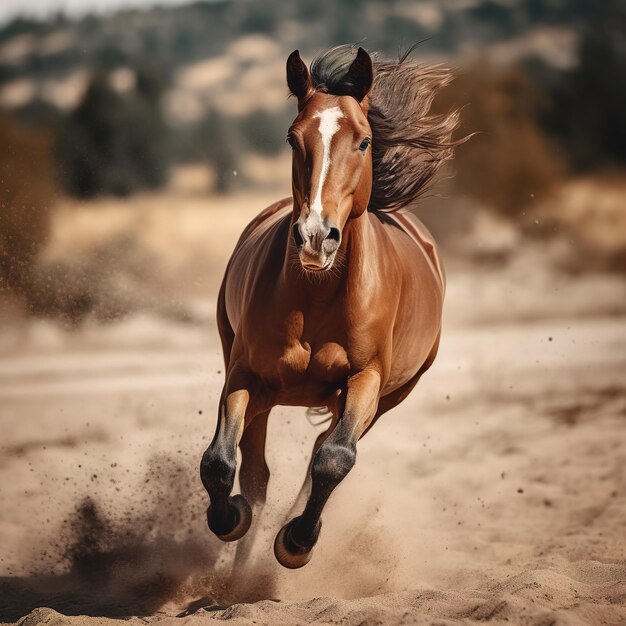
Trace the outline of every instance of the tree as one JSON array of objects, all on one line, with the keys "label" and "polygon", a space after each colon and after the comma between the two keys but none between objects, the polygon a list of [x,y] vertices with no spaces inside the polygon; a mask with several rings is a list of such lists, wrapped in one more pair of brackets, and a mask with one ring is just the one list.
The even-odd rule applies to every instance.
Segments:
[{"label": "tree", "polygon": [[107,73],[97,73],[93,78],[82,101],[71,115],[61,134],[59,141],[59,156],[64,179],[69,192],[80,197],[92,197],[100,194],[127,195],[139,189],[158,187],[165,183],[169,164],[166,127],[159,108],[163,86],[153,74],[145,70],[137,70],[135,89],[128,93],[120,94],[112,88]]},{"label": "tree", "polygon": [[200,155],[213,167],[216,176],[215,189],[218,193],[225,193],[233,187],[235,181],[236,161],[235,150],[232,145],[236,140],[231,124],[217,109],[210,109],[206,114],[197,127],[196,138]]}]

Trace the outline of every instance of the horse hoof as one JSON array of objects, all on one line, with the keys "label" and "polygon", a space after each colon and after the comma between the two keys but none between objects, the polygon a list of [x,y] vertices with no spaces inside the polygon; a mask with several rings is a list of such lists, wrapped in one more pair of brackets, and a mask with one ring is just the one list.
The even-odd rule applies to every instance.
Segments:
[{"label": "horse hoof", "polygon": [[244,536],[248,531],[251,525],[252,519],[252,510],[248,502],[244,496],[238,494],[229,498],[230,511],[234,519],[234,523],[233,527],[229,532],[223,533],[216,532],[212,526],[211,505],[207,510],[207,518],[209,529],[221,540],[225,542],[232,542],[237,540]]},{"label": "horse hoof", "polygon": [[[283,526],[277,535],[274,544],[274,553],[277,560],[283,567],[290,569],[297,569],[306,565],[311,559],[313,546],[307,548],[300,546],[293,541],[291,534],[291,528],[294,520],[292,520],[284,526]],[[319,535],[319,527],[317,533]]]}]

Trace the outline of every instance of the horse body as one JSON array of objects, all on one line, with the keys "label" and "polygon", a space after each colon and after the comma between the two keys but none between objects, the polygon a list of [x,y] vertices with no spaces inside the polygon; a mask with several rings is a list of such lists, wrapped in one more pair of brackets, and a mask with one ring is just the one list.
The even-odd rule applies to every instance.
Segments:
[{"label": "horse body", "polygon": [[[435,359],[439,342],[445,281],[435,243],[417,217],[404,211],[451,153],[450,136],[458,121],[454,113],[441,117],[427,117],[436,87],[445,84],[446,76],[432,71],[421,76],[403,58],[395,64],[378,63],[375,83],[372,60],[364,50],[339,47],[317,57],[309,71],[295,51],[287,60],[287,83],[298,100],[298,114],[287,135],[293,150],[292,197],[270,206],[246,227],[229,262],[219,295],[217,320],[227,368],[215,434],[201,461],[200,475],[211,499],[206,518],[210,529],[223,541],[236,541],[248,531],[252,517],[251,505],[265,502],[269,473],[264,454],[268,414],[275,405],[288,405],[329,408],[331,415],[329,428],[316,439],[308,473],[309,494],[302,513],[286,524],[277,535],[273,550],[280,564],[293,569],[307,564],[320,533],[322,511],[331,494],[355,464],[357,443],[381,415],[403,400]],[[240,495],[231,496],[237,469],[237,447],[241,448]]]},{"label": "horse body", "polygon": [[223,283],[218,311],[218,321],[228,368],[243,368],[258,377],[260,388],[255,400],[260,406],[287,405],[335,408],[338,393],[348,377],[367,368],[374,368],[380,375],[380,398],[385,397],[413,380],[428,359],[434,359],[440,330],[444,285],[439,259],[434,242],[418,219],[412,214],[402,215],[403,223],[395,216],[385,219],[367,212],[351,223],[344,233],[345,255],[339,271],[324,280],[324,288],[321,292],[314,281],[302,281],[302,270],[294,264],[293,240],[289,236],[292,217],[291,199],[270,206],[247,227],[232,256]]}]

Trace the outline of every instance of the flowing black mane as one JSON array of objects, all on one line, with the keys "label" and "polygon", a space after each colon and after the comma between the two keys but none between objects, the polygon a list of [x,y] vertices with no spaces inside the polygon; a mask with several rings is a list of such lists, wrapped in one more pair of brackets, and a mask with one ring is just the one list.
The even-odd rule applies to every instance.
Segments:
[{"label": "flowing black mane", "polygon": [[[369,210],[373,212],[389,212],[412,207],[444,163],[453,157],[456,142],[452,141],[452,135],[459,125],[459,115],[456,110],[443,115],[429,114],[436,92],[451,81],[451,73],[443,66],[426,66],[409,59],[415,45],[396,61],[389,61],[373,56],[374,82],[369,95],[369,109],[368,118],[373,134],[373,184]],[[338,95],[350,94],[351,85],[346,81],[346,74],[357,53],[357,46],[343,45],[323,51],[313,61],[310,68],[312,83],[316,90]]]}]

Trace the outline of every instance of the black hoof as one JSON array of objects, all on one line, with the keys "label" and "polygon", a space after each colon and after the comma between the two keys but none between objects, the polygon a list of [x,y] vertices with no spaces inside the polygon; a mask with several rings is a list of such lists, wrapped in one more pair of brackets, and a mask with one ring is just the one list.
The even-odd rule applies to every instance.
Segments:
[{"label": "black hoof", "polygon": [[219,539],[225,542],[230,542],[238,540],[246,534],[251,526],[252,518],[252,509],[244,496],[238,494],[229,498],[229,511],[232,525],[231,529],[225,532],[223,528],[217,527],[212,518],[212,510],[210,505],[207,510],[207,520],[209,528]]},{"label": "black hoof", "polygon": [[314,543],[308,547],[301,546],[294,541],[292,536],[291,529],[297,518],[292,520],[283,526],[277,535],[274,544],[274,553],[277,560],[284,568],[293,569],[301,568],[309,562],[312,556],[312,550],[317,540],[321,526],[321,520],[316,531],[316,538]]}]

